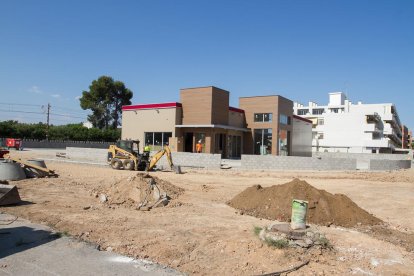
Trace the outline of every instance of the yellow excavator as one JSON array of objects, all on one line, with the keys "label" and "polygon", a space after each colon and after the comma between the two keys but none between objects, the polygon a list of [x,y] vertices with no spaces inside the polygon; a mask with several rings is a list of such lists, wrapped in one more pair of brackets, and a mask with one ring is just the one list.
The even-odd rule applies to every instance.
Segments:
[{"label": "yellow excavator", "polygon": [[149,167],[148,165],[147,171],[151,171],[162,157],[162,156],[166,155],[167,160],[172,171],[173,170],[175,173],[180,174],[181,174],[181,170],[180,166],[176,166],[173,164],[171,151],[168,145],[164,145],[163,149],[158,151],[158,152],[151,157],[150,160]]},{"label": "yellow excavator", "polygon": [[177,173],[181,173],[181,168],[173,164],[171,152],[170,148],[166,145],[159,151],[151,157],[149,156],[149,152],[139,153],[139,140],[122,140],[118,141],[116,145],[110,145],[108,151],[108,155],[107,160],[112,168],[120,170],[123,169],[128,170],[149,171],[153,170],[158,161],[160,160],[163,155],[166,155],[169,164],[171,169],[172,170]]}]

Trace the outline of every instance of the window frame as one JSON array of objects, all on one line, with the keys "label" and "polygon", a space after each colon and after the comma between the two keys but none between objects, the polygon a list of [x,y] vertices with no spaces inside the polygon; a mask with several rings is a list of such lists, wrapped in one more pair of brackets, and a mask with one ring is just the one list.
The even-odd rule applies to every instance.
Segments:
[{"label": "window frame", "polygon": [[[253,116],[254,117],[253,120],[255,123],[268,123],[273,121],[273,113],[254,113]],[[266,116],[268,117],[266,121]],[[256,117],[259,117],[257,120]]]}]

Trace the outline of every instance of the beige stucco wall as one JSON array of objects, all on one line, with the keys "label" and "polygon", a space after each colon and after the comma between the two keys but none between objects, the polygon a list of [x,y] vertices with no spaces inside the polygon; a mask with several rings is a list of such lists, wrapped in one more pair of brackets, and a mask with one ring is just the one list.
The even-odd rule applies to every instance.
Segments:
[{"label": "beige stucco wall", "polygon": [[122,133],[121,135],[122,139],[137,139],[141,142],[140,147],[141,151],[143,147],[144,135],[145,132],[172,132],[172,137],[176,137],[175,128],[175,124],[181,124],[181,108],[162,108],[160,109],[148,109],[126,110],[122,112]]}]

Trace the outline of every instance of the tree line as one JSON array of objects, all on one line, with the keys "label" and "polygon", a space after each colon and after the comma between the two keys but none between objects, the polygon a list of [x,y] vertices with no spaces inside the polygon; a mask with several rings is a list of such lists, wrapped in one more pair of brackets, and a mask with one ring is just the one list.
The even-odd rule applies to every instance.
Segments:
[{"label": "tree line", "polygon": [[16,138],[40,140],[45,140],[47,132],[48,131],[48,140],[60,140],[83,141],[106,141],[111,142],[120,139],[121,135],[121,129],[110,129],[88,128],[83,126],[82,123],[75,124],[59,125],[57,126],[53,125],[49,126],[49,131],[47,129],[47,125],[43,123],[27,124],[29,123],[20,123],[17,121],[10,120],[0,122],[0,137],[7,138]]}]

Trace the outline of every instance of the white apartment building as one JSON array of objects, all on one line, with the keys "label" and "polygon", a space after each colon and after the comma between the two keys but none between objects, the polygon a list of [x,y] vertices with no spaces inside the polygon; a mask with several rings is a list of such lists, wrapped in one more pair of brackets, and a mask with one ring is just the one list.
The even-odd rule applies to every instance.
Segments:
[{"label": "white apartment building", "polygon": [[348,100],[346,96],[343,92],[334,92],[329,94],[329,101],[328,105],[321,106],[311,101],[307,106],[294,102],[294,114],[303,117],[312,121],[312,151],[317,152],[341,152],[364,153],[392,153],[396,149],[401,148],[402,142],[402,126],[395,105],[391,103],[375,104],[364,104],[360,102],[355,104]]}]

